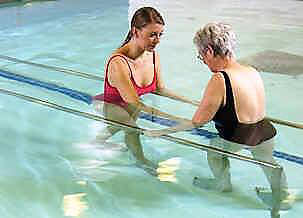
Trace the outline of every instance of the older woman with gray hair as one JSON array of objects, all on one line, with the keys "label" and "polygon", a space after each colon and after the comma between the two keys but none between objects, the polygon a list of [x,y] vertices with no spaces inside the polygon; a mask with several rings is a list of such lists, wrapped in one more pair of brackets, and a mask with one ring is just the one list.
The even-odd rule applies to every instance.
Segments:
[{"label": "older woman with gray hair", "polygon": [[[231,152],[237,152],[244,148],[248,148],[255,159],[275,163],[272,153],[274,146],[274,138],[276,131],[272,124],[265,117],[265,95],[263,82],[257,70],[252,67],[239,64],[235,57],[235,51],[236,37],[230,25],[222,23],[213,22],[208,24],[203,28],[197,31],[193,39],[198,51],[198,57],[212,72],[212,76],[208,83],[199,106],[192,119],[192,123],[182,124],[168,129],[149,131],[144,134],[151,136],[158,136],[192,128],[201,126],[212,120],[215,122],[215,126],[219,134],[218,138],[211,141],[212,144]],[[209,166],[214,176],[214,179],[203,180],[196,177],[193,183],[203,188],[219,190],[223,192],[227,192],[232,190],[230,175],[230,165],[227,156],[208,151],[207,155]],[[272,189],[275,182],[278,183],[283,191],[281,196],[286,197],[287,193],[287,184],[284,172],[283,171],[280,183],[273,175],[272,169],[263,166],[262,168]],[[264,200],[264,193],[260,188],[256,188],[258,195]]]}]

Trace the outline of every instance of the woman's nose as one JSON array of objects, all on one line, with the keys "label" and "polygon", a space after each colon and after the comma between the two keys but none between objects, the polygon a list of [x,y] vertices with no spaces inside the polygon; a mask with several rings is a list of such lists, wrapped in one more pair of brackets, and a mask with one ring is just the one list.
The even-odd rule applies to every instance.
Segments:
[{"label": "woman's nose", "polygon": [[156,35],[154,38],[154,42],[159,43],[160,41],[161,36],[160,35]]}]

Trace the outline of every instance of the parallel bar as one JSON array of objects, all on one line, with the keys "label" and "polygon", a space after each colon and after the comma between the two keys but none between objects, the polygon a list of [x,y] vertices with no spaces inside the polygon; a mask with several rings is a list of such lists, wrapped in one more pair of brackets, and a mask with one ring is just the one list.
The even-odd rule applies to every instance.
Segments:
[{"label": "parallel bar", "polygon": [[228,156],[228,157],[244,161],[249,162],[254,164],[272,168],[275,169],[279,169],[282,167],[277,164],[273,164],[269,162],[261,161],[241,155],[226,151],[218,148],[203,144],[198,143],[188,140],[168,135],[162,135],[161,138],[177,143],[185,145],[191,147],[199,149],[205,151],[209,151],[222,155]]},{"label": "parallel bar", "polygon": [[[107,124],[113,125],[118,127],[130,129],[139,133],[142,134],[145,129],[133,126],[113,120],[89,113],[80,111],[66,107],[47,101],[29,96],[18,93],[9,90],[1,89],[0,88],[0,92],[4,94],[14,96],[30,102],[38,104],[69,113],[79,116],[98,121],[101,121]],[[274,169],[281,169],[281,166],[268,162],[255,160],[255,159],[225,151],[221,149],[215,148],[210,146],[197,143],[187,140],[181,138],[175,137],[168,135],[162,135],[161,138],[191,147],[205,151],[209,151],[228,156],[228,157],[248,162],[255,164],[273,168]]]},{"label": "parallel bar", "polygon": [[[7,56],[3,55],[0,55],[0,59],[2,59],[17,63],[21,63],[35,66],[39,67],[53,70],[61,72],[75,76],[77,76],[93,80],[104,81],[104,77],[96,76],[92,74],[82,72],[71,69],[64,68],[55,66],[51,66],[23,60]],[[268,117],[264,117],[274,123],[291,127],[301,129],[303,129],[303,124],[301,124],[289,121],[286,121],[274,118]],[[152,93],[156,95],[162,96],[161,94],[157,93]],[[197,106],[197,104],[193,104],[196,106]]]},{"label": "parallel bar", "polygon": [[78,71],[71,69],[64,68],[55,66],[51,66],[43,64],[37,63],[32,62],[15,58],[7,56],[1,55],[0,54],[0,59],[2,59],[13,62],[17,63],[21,63],[30,65],[42,68],[54,70],[60,72],[61,72],[75,76],[77,76],[93,80],[104,81],[104,78],[99,76],[95,76],[95,75]]},{"label": "parallel bar", "polygon": [[303,129],[303,124],[295,123],[296,122],[285,121],[277,119],[276,118],[266,117],[266,119],[267,119],[274,123],[287,126],[300,129]]},{"label": "parallel bar", "polygon": [[118,127],[130,129],[140,131],[141,129],[137,127],[133,126],[123,123],[109,119],[106,119],[100,116],[76,110],[66,107],[47,101],[29,96],[8,90],[2,89],[0,89],[0,93],[1,92],[5,94],[17,97],[27,101],[45,106],[55,109],[73,114],[79,116],[98,121],[101,121],[107,124],[113,125]]},{"label": "parallel bar", "polygon": [[[37,86],[44,88],[61,93],[70,97],[78,100],[83,101],[88,104],[90,104],[92,100],[92,96],[86,93],[84,93],[65,87],[61,86],[48,82],[38,80],[33,78],[3,70],[0,69],[0,75],[8,79],[12,79],[18,81],[28,83],[32,85]],[[148,120],[155,123],[162,125],[169,126],[173,126],[177,124],[176,121],[163,118],[155,116],[142,112],[141,112],[139,116],[142,119]],[[288,154],[282,152],[274,151],[273,154],[276,157],[284,159],[293,162],[303,165],[303,158],[298,156]],[[197,135],[205,137],[209,139],[212,138],[217,137],[217,134],[204,129],[195,128],[189,131],[191,135]]]}]

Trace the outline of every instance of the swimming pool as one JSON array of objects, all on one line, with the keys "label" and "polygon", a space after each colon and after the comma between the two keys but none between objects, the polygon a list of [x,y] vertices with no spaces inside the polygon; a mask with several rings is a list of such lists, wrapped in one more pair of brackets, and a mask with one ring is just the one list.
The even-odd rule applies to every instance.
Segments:
[{"label": "swimming pool", "polygon": [[[192,185],[192,178],[197,175],[206,177],[210,176],[205,153],[198,150],[161,139],[142,138],[145,154],[156,162],[177,157],[180,162],[175,183],[161,182],[135,167],[133,160],[122,144],[122,134],[115,136],[112,141],[121,145],[114,148],[108,148],[90,143],[104,124],[27,102],[14,97],[0,94],[1,124],[1,180],[0,211],[1,217],[37,217],[61,217],[68,216],[91,217],[200,217],[269,217],[269,213],[264,205],[257,199],[254,189],[255,185],[267,186],[263,173],[257,166],[236,160],[231,160],[234,191],[228,194],[222,194],[198,189]],[[1,54],[48,65],[69,68],[102,76],[106,56],[121,43],[128,28],[127,16],[138,1],[128,1],[117,0],[113,2],[92,0],[88,2],[77,0],[62,0],[53,2],[36,2],[20,7],[0,8],[0,28]],[[276,50],[298,55],[302,54],[303,34],[301,25],[303,2],[289,0],[278,3],[272,0],[264,2],[258,1],[243,2],[234,0],[227,2],[220,0],[210,2],[194,0],[193,1],[143,1],[147,4],[153,4],[163,13],[167,23],[166,32],[159,48],[165,81],[169,87],[193,99],[199,99],[210,75],[207,69],[197,61],[192,41],[193,34],[201,25],[213,20],[222,20],[233,24],[239,39],[238,58],[248,56],[264,50]],[[301,112],[303,104],[299,99],[303,98],[302,75],[275,74],[266,72],[261,74],[265,83],[267,98],[267,114],[272,117],[302,123],[303,119]],[[92,95],[102,92],[103,86],[102,82],[75,77],[52,70],[1,60],[0,65],[3,69],[84,92]],[[91,107],[84,103],[55,92],[0,78],[1,88],[12,90],[86,112],[93,112]],[[278,132],[276,151],[303,157],[301,148],[302,130],[276,125]],[[190,118],[195,108],[191,106],[156,96],[146,96],[145,101],[173,114]],[[301,189],[303,182],[301,164],[278,157],[279,162],[285,168],[290,188]],[[298,200],[290,211],[280,213],[282,217],[290,217],[299,218],[302,212],[302,204]],[[178,133],[173,135],[209,145],[209,138],[185,133]],[[141,119],[138,124],[145,128],[162,128],[163,126]],[[211,124],[204,128],[211,133],[215,130]]]}]

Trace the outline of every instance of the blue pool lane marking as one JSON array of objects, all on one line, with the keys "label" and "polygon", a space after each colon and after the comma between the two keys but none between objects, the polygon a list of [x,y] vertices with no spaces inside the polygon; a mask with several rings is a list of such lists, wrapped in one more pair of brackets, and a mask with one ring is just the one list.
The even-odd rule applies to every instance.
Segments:
[{"label": "blue pool lane marking", "polygon": [[[63,94],[75,99],[82,101],[88,104],[92,104],[92,96],[86,93],[80,92],[79,91],[67,88],[54,84],[48,82],[44,82],[36,79],[25,76],[0,69],[0,76],[8,79],[17,81],[33,85],[39,87],[43,88]],[[140,118],[165,126],[171,127],[176,125],[177,123],[176,121],[170,120],[163,118],[158,117],[145,113],[141,113]],[[274,151],[273,156],[299,164],[303,166],[303,158],[298,156],[292,155],[282,152]],[[208,131],[209,130],[199,129],[196,128],[189,131],[191,134],[205,137],[209,139],[216,137],[218,135],[216,133]]]},{"label": "blue pool lane marking", "polygon": [[70,97],[78,100],[83,101],[88,104],[92,104],[92,98],[90,95],[71,89],[59,86],[59,85],[41,81],[33,78],[28,77],[18,74],[7,71],[1,69],[0,72],[0,76],[1,76],[8,79],[17,81],[29,84],[43,88],[61,93]]},{"label": "blue pool lane marking", "polygon": [[282,152],[277,151],[273,151],[273,156],[278,158],[286,160],[292,162],[302,165],[303,165],[303,158],[298,156],[293,155]]}]

